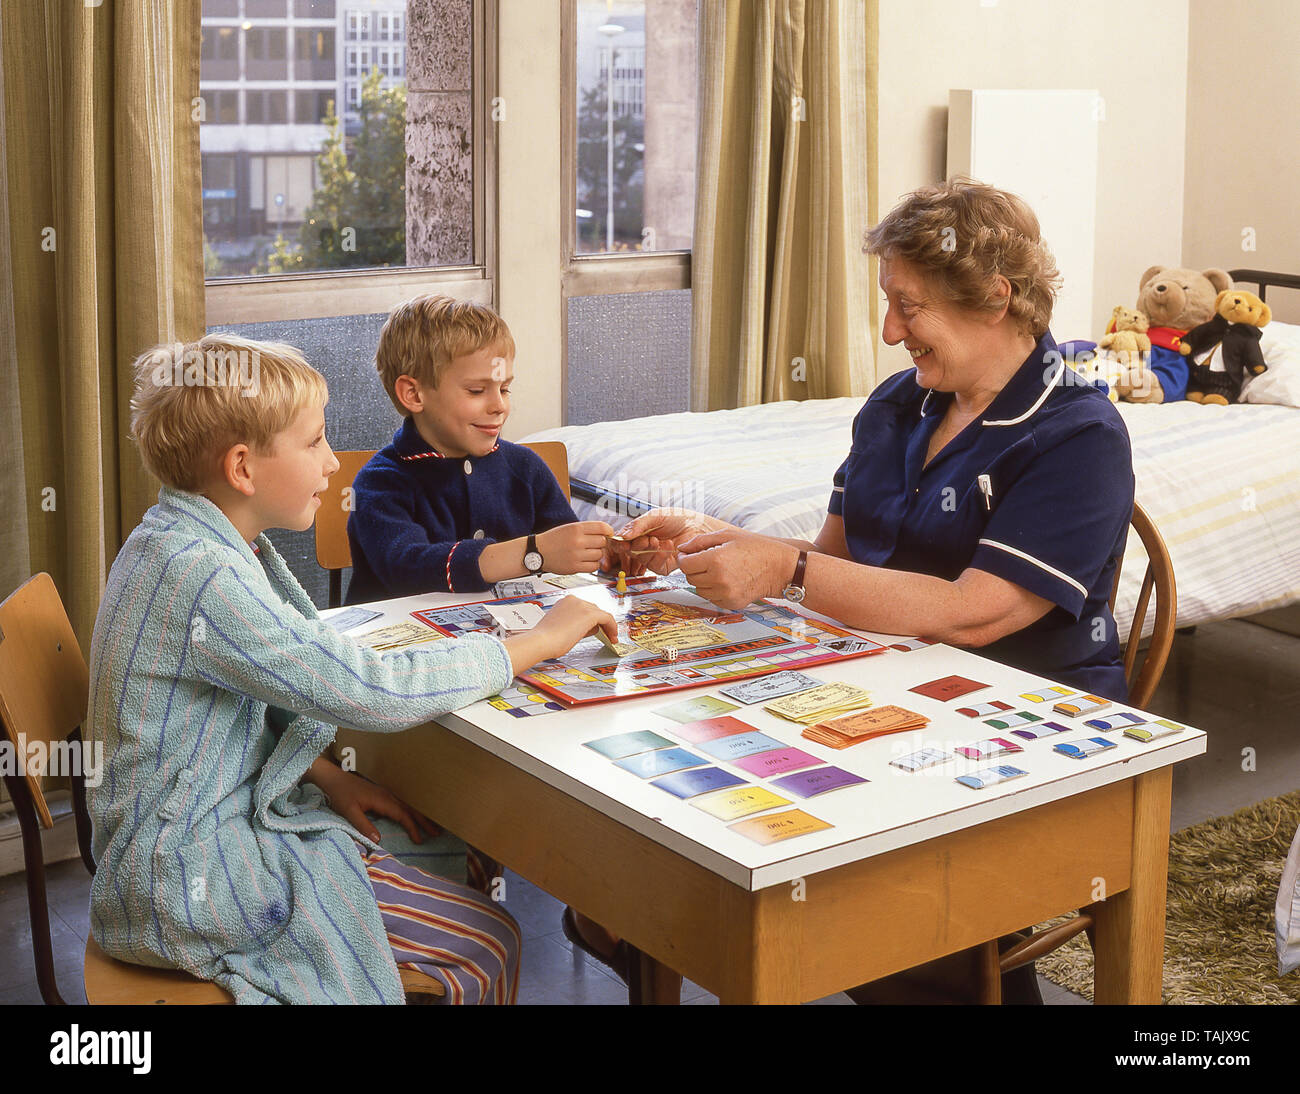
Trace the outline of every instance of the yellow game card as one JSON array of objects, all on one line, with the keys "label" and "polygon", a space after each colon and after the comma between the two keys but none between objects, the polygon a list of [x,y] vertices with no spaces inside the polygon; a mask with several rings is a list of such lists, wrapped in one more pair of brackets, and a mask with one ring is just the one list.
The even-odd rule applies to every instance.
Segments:
[{"label": "yellow game card", "polygon": [[775,815],[753,818],[727,826],[732,830],[762,845],[769,845],[786,839],[827,829],[834,826],[799,809],[793,809]]},{"label": "yellow game card", "polygon": [[765,710],[783,719],[803,724],[810,724],[857,709],[871,705],[870,694],[864,689],[842,682],[833,682],[780,698],[764,706]]},{"label": "yellow game card", "polygon": [[754,813],[792,803],[763,787],[757,786],[747,786],[734,789],[727,789],[703,795],[692,800],[691,804],[724,821],[730,821]]}]

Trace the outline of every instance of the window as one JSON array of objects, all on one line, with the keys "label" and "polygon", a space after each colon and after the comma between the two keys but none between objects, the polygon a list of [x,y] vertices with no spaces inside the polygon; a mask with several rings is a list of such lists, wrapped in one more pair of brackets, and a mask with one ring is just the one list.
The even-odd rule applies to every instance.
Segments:
[{"label": "window", "polygon": [[574,206],[572,254],[690,250],[692,242],[695,163],[697,0],[574,0],[573,102],[571,120],[574,137],[572,186]]},{"label": "window", "polygon": [[347,23],[347,36],[349,40],[369,39],[370,12],[348,12]]},{"label": "window", "polygon": [[209,124],[231,125],[239,123],[239,92],[235,90],[204,90],[202,94],[205,111],[205,122]]},{"label": "window", "polygon": [[271,90],[247,90],[246,95],[246,122],[250,124],[283,124],[288,122],[288,92]]},{"label": "window", "polygon": [[299,125],[316,125],[324,123],[330,111],[331,104],[335,98],[335,92],[322,90],[300,90],[295,93],[295,123]]},{"label": "window", "polygon": [[366,75],[370,68],[370,50],[366,47],[349,46],[346,52],[347,61],[346,70],[347,76],[355,78]]},{"label": "window", "polygon": [[390,36],[390,17],[388,13],[377,13],[377,32],[376,37],[381,41],[388,41]]}]

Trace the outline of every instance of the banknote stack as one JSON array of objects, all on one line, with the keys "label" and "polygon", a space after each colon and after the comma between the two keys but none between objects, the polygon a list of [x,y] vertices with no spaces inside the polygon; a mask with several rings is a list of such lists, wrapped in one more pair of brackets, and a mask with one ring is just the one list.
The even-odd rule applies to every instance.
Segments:
[{"label": "banknote stack", "polygon": [[845,683],[835,682],[825,684],[782,697],[765,705],[764,709],[777,717],[803,725],[811,725],[871,706],[870,694],[864,689]]},{"label": "banknote stack", "polygon": [[886,705],[836,718],[822,719],[803,730],[803,737],[839,750],[880,736],[923,728],[930,720],[924,716],[896,705]]}]

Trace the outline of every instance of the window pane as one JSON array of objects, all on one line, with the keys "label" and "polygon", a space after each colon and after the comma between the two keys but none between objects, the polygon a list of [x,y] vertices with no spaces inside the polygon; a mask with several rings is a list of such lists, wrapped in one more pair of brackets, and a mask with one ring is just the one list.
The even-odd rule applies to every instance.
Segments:
[{"label": "window pane", "polygon": [[346,268],[465,265],[474,263],[473,71],[470,27],[459,38],[433,22],[441,7],[430,3],[413,6],[414,20],[407,20],[407,0],[202,0],[200,91],[206,107],[201,131],[207,276],[258,276]]},{"label": "window pane", "polygon": [[576,233],[578,253],[691,249],[692,244],[697,104],[696,80],[697,0],[578,0],[576,46]]}]

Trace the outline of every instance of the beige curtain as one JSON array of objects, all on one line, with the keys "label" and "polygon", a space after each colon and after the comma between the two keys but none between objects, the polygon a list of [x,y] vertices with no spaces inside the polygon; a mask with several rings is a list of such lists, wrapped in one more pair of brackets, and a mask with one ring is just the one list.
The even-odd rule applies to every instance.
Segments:
[{"label": "beige curtain", "polygon": [[87,644],[108,567],[124,539],[157,494],[129,440],[130,361],[156,341],[201,337],[204,321],[198,91],[201,0],[24,0],[0,7],[4,159],[0,281],[0,351],[5,372],[0,398],[15,391],[19,410],[4,448],[7,473],[20,485],[27,554],[6,555],[0,575],[0,597],[39,569],[53,574],[82,644]]},{"label": "beige curtain", "polygon": [[693,261],[693,409],[706,410],[779,400],[868,394],[875,381],[871,329],[873,294],[861,241],[873,210],[869,202],[875,126],[875,36],[877,0],[709,0],[703,5],[700,131]]}]

